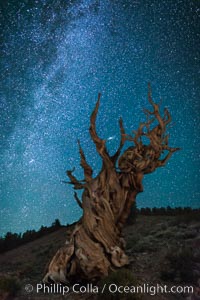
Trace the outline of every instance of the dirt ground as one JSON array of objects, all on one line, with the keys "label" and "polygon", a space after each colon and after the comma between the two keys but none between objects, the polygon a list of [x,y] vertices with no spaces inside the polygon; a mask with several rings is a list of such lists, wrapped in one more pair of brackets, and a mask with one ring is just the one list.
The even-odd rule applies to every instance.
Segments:
[{"label": "dirt ground", "polygon": [[[69,236],[72,228],[62,228],[41,238],[0,255],[0,282],[6,278],[13,279],[14,284],[17,282],[18,291],[13,293],[2,291],[0,295],[0,300],[10,299],[23,300],[33,299],[40,300],[53,299],[57,300],[64,299],[72,300],[81,299],[136,299],[141,299],[146,300],[150,299],[161,300],[189,299],[191,300],[198,299],[198,285],[200,277],[200,219],[186,216],[179,217],[175,216],[145,216],[139,215],[135,223],[127,226],[124,230],[124,236],[127,243],[127,253],[130,259],[130,263],[125,273],[130,277],[127,282],[124,279],[123,270],[118,272],[117,285],[120,285],[120,275],[122,280],[122,287],[126,284],[130,286],[133,277],[133,285],[140,286],[146,286],[146,290],[151,288],[151,292],[141,294],[125,293],[117,293],[97,294],[91,291],[84,293],[78,293],[69,292],[64,296],[58,292],[54,293],[49,293],[42,291],[37,293],[35,285],[40,284],[48,264],[50,260],[59,247],[63,245],[65,241]],[[195,293],[191,294],[181,292],[171,293],[163,293],[159,292],[152,296],[153,291],[152,287],[165,286],[166,284],[168,291],[172,286],[181,287],[192,286]],[[111,276],[109,283],[109,277],[106,284],[106,288],[113,284]]]}]

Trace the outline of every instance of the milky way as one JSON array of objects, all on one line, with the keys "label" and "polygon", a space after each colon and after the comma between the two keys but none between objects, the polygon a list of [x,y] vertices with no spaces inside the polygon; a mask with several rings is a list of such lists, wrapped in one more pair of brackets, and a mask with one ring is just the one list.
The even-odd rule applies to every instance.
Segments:
[{"label": "milky way", "polygon": [[1,145],[0,153],[1,169],[0,204],[0,235],[8,231],[21,232],[31,228],[37,229],[42,225],[49,225],[58,217],[62,223],[70,223],[78,219],[81,213],[74,200],[72,187],[61,182],[66,179],[65,170],[75,168],[75,175],[81,179],[83,175],[79,163],[77,139],[79,139],[89,162],[98,174],[101,164],[88,132],[90,113],[94,107],[98,92],[103,94],[97,122],[98,133],[107,140],[107,147],[112,154],[119,143],[118,120],[122,115],[126,131],[130,134],[144,118],[142,110],[147,105],[147,82],[151,82],[155,101],[162,99],[162,106],[170,110],[175,125],[170,128],[171,146],[181,147],[181,151],[174,154],[167,166],[144,178],[144,192],[137,197],[137,206],[186,206],[199,207],[200,202],[199,167],[200,126],[199,109],[200,42],[199,33],[200,24],[199,20],[200,6],[199,1],[169,0],[165,1],[161,0],[77,1],[46,0],[24,1],[7,0],[1,2],[0,20],[1,24],[1,93],[0,104],[1,116],[0,123]]}]

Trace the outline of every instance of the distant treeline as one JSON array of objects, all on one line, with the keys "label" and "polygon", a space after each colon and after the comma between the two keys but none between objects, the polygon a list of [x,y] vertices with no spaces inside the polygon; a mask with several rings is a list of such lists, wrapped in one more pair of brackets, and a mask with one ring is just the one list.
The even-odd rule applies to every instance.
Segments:
[{"label": "distant treeline", "polygon": [[13,249],[24,244],[32,241],[46,235],[59,229],[62,227],[63,227],[58,219],[56,219],[52,224],[50,227],[41,226],[41,227],[39,230],[39,231],[32,230],[28,230],[22,234],[20,232],[20,234],[8,232],[5,236],[0,238],[0,253]]},{"label": "distant treeline", "polygon": [[[0,238],[0,253],[2,253],[15,248],[22,245],[35,240],[59,229],[63,226],[57,218],[50,227],[41,226],[39,231],[32,230],[28,230],[24,233],[20,234],[8,232],[5,236]],[[169,206],[165,208],[163,207],[159,208],[153,207],[155,208],[147,208],[149,207],[138,209],[136,206],[136,202],[132,207],[130,215],[128,219],[128,223],[130,224],[134,222],[138,215],[144,215],[148,216],[152,215],[153,216],[160,215],[177,216],[193,214],[200,216],[200,209],[193,209],[190,207],[180,207],[172,208]],[[67,226],[72,226],[72,224]]]},{"label": "distant treeline", "polygon": [[190,207],[179,207],[171,208],[170,206],[157,208],[158,207],[150,208],[149,207],[143,208],[137,208],[136,202],[134,202],[131,208],[130,214],[126,223],[130,225],[135,223],[136,220],[139,215],[152,216],[175,216],[180,220],[181,217],[187,217],[187,219],[190,219],[195,218],[195,220],[200,219],[200,208],[196,209],[194,209]]},{"label": "distant treeline", "polygon": [[163,215],[176,216],[180,215],[193,213],[198,214],[198,212],[200,217],[200,208],[196,209],[192,209],[191,207],[179,207],[171,208],[169,205],[168,207],[164,208],[166,207],[156,208],[158,207],[151,208],[145,207],[147,208],[140,208],[142,209],[135,208],[136,210],[136,214],[145,215]]}]

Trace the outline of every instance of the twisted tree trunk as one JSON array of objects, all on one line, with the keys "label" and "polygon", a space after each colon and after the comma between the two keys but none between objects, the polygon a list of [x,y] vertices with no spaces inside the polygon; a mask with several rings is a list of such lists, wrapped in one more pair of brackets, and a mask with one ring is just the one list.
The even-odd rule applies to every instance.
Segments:
[{"label": "twisted tree trunk", "polygon": [[[93,171],[87,162],[79,141],[78,143],[81,161],[81,165],[84,171],[84,180],[78,181],[73,174],[73,170],[66,173],[70,179],[70,183],[74,185],[74,189],[83,189],[82,202],[78,197],[76,193],[74,195],[77,202],[83,211],[83,215],[77,224],[71,235],[70,240],[54,256],[49,266],[44,282],[52,281],[57,282],[66,282],[74,280],[78,276],[79,279],[94,281],[107,275],[110,269],[122,267],[128,263],[128,258],[125,252],[125,242],[122,236],[122,229],[128,217],[132,205],[138,193],[143,191],[142,180],[144,175],[152,172],[159,167],[164,166],[173,153],[179,149],[169,147],[166,132],[167,127],[171,121],[171,116],[166,108],[162,117],[159,110],[159,105],[153,102],[151,94],[151,89],[149,84],[148,91],[148,99],[154,111],[144,110],[148,121],[141,124],[133,136],[126,135],[123,126],[122,118],[119,121],[121,139],[119,147],[114,155],[110,156],[106,148],[106,141],[98,137],[96,130],[96,118],[100,102],[100,93],[94,110],[91,115],[90,122],[90,135],[102,160],[102,168],[99,174],[94,179],[92,176]],[[121,151],[124,145],[127,140],[132,141],[134,145],[130,147],[120,156]],[[144,136],[149,140],[149,144],[143,144],[142,137]],[[168,152],[162,160],[161,155]]]}]

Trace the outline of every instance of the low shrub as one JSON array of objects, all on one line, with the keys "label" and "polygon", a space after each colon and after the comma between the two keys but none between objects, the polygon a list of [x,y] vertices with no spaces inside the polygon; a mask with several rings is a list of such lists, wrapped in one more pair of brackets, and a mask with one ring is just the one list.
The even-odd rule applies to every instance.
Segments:
[{"label": "low shrub", "polygon": [[179,248],[181,249],[173,248],[175,247],[169,249],[168,253],[166,254],[162,269],[161,270],[161,277],[163,280],[176,281],[184,283],[186,282],[189,283],[194,283],[195,280],[193,270],[194,260],[194,256],[193,252],[191,248],[187,246],[183,246]]},{"label": "low shrub", "polygon": [[[113,283],[114,284],[118,287],[120,286],[124,287],[128,286],[130,287],[139,285],[137,280],[131,271],[127,269],[120,269],[120,270],[110,273],[109,276],[103,279],[99,282],[99,290],[100,292],[98,296],[98,299],[111,300],[115,299],[116,300],[137,300],[142,299],[141,294],[128,292],[124,292],[122,293],[117,291],[112,293],[113,292],[109,291],[109,285],[110,287]],[[106,285],[105,289],[103,293],[101,293],[102,289]]]},{"label": "low shrub", "polygon": [[4,293],[8,293],[11,296],[15,296],[20,289],[21,288],[19,283],[17,279],[14,277],[0,277],[0,291]]}]

